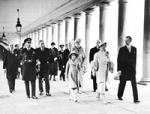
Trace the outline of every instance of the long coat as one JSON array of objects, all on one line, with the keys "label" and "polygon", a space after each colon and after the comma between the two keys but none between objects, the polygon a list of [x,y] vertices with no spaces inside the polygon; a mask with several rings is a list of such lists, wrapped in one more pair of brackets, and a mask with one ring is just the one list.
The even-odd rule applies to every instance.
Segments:
[{"label": "long coat", "polygon": [[104,51],[101,51],[97,52],[94,56],[94,62],[93,60],[95,67],[96,73],[97,83],[101,83],[106,82],[107,76],[107,70],[108,66],[107,68],[109,61],[110,63],[110,59],[106,56],[106,52]]},{"label": "long coat", "polygon": [[131,51],[130,53],[127,47],[128,46],[123,46],[125,47],[120,48],[118,55],[117,64],[118,68],[117,66],[117,70],[122,72],[122,74],[120,78],[124,80],[133,80],[131,79],[135,78],[136,70],[136,48],[132,46],[131,47]]},{"label": "long coat", "polygon": [[50,61],[51,57],[49,51],[49,49],[48,48],[44,48],[43,52],[41,49],[42,48],[37,48],[36,51],[36,60],[37,58],[40,62],[40,69],[39,74],[40,78],[43,78],[44,76],[48,76],[48,66],[51,60]]},{"label": "long coat", "polygon": [[[51,49],[53,48],[50,49],[50,54],[52,57],[52,62],[50,64],[50,69],[49,67],[50,73],[49,71],[50,75],[57,75],[58,74],[58,49],[56,48]],[[56,62],[54,59],[54,58],[57,58]]]},{"label": "long coat", "polygon": [[79,78],[80,77],[85,74],[86,70],[87,66],[86,68],[87,65],[85,63],[86,56],[84,51],[82,47],[77,48],[75,45],[72,49],[72,51],[76,51],[78,54],[78,55],[77,59],[80,64],[79,74]]},{"label": "long coat", "polygon": [[6,51],[4,57],[3,68],[7,70],[6,71],[7,79],[15,79],[17,76],[19,64],[19,62],[17,58],[14,53],[9,52],[11,51]]},{"label": "long coat", "polygon": [[95,47],[91,48],[89,56],[89,62],[93,61],[95,53],[97,53],[99,51],[99,47],[98,49],[95,45]]},{"label": "long coat", "polygon": [[29,50],[28,51],[25,47],[22,51],[23,56],[22,54],[22,60],[23,66],[21,67],[23,67],[22,71],[23,69],[22,73],[23,71],[22,76],[23,74],[23,80],[27,81],[31,81],[36,80],[36,53],[34,49],[32,48]]},{"label": "long coat", "polygon": [[64,63],[66,66],[68,59],[68,57],[70,53],[69,49],[65,49],[64,52]]},{"label": "long coat", "polygon": [[78,79],[79,81],[78,77],[79,65],[77,60],[75,61],[71,61],[73,60],[69,59],[66,66],[65,76],[66,76],[69,82],[69,88],[71,89],[75,88],[74,89],[79,87],[79,84]]},{"label": "long coat", "polygon": [[[99,51],[99,47],[98,49],[96,46],[90,49],[89,60],[90,64],[93,60],[94,58],[94,55]],[[91,79],[93,79],[93,75],[91,75]]]}]

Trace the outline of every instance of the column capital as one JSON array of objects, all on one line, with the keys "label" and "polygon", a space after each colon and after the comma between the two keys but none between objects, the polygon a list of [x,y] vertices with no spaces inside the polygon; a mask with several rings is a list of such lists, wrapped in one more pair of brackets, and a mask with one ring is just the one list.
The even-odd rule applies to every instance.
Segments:
[{"label": "column capital", "polygon": [[119,0],[118,3],[121,4],[128,3],[128,0]]},{"label": "column capital", "polygon": [[60,24],[64,21],[62,20],[58,20],[57,23]]},{"label": "column capital", "polygon": [[81,15],[81,13],[77,13],[73,15],[75,19],[76,17],[78,19]]},{"label": "column capital", "polygon": [[71,19],[71,17],[65,17],[64,19],[67,21]]},{"label": "column capital", "polygon": [[88,14],[92,13],[94,9],[95,8],[88,8],[83,11],[87,14]]},{"label": "column capital", "polygon": [[52,22],[54,23],[51,23],[51,26],[54,27],[56,23]]},{"label": "column capital", "polygon": [[45,27],[47,28],[51,26],[50,24],[46,24]]},{"label": "column capital", "polygon": [[111,5],[109,4],[114,0],[101,0],[97,6],[104,7],[109,6],[107,5]]}]

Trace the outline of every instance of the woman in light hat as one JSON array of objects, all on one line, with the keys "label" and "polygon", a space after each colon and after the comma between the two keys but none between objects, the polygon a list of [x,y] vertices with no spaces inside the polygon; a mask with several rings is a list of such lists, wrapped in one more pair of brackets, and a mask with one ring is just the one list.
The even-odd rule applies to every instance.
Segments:
[{"label": "woman in light hat", "polygon": [[77,102],[76,90],[77,90],[79,85],[78,84],[78,79],[79,65],[77,60],[78,54],[76,51],[72,51],[69,56],[69,59],[66,66],[66,70],[65,73],[66,79],[68,79],[69,84],[70,98],[72,100],[76,102]]},{"label": "woman in light hat", "polygon": [[93,60],[94,64],[94,68],[97,75],[96,75],[98,90],[98,98],[100,98],[100,95],[102,99],[105,104],[107,102],[105,98],[105,91],[106,85],[107,75],[108,65],[110,62],[109,56],[108,55],[105,49],[106,49],[106,44],[108,43],[104,42],[101,42],[100,47],[99,53],[98,51],[94,56],[94,62]]},{"label": "woman in light hat", "polygon": [[[80,68],[78,74],[79,80],[79,84],[80,86],[79,87],[82,87],[83,85],[83,75],[84,75],[86,71],[86,66],[88,65],[85,64],[86,56],[84,51],[83,48],[80,43],[81,43],[81,39],[76,39],[74,43],[74,45],[72,49],[73,50],[77,52],[78,54],[78,58],[77,59],[79,63]],[[80,93],[79,89],[78,87],[78,93],[79,91]]]}]

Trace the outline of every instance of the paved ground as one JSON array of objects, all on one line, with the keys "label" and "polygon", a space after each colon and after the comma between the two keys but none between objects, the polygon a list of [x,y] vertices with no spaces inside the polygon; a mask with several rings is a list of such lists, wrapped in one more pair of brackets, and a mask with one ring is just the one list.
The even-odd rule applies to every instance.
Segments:
[{"label": "paved ground", "polygon": [[37,95],[39,98],[38,100],[28,99],[26,97],[24,84],[22,80],[17,80],[16,83],[16,92],[12,94],[11,95],[8,91],[7,81],[3,73],[2,67],[2,63],[0,63],[0,114],[150,114],[150,85],[144,86],[142,86],[138,85],[139,96],[140,98],[141,103],[139,104],[134,104],[133,102],[131,84],[129,83],[128,82],[125,90],[124,99],[123,101],[118,101],[116,96],[118,85],[118,81],[114,81],[113,79],[113,75],[111,75],[110,79],[109,90],[107,93],[107,97],[111,103],[106,104],[102,103],[102,101],[96,99],[96,93],[92,93],[91,83],[90,77],[88,72],[84,77],[84,85],[83,89],[84,93],[78,95],[79,99],[79,103],[73,103],[75,102],[69,100],[68,93],[67,83],[65,82],[59,81],[59,79],[58,78],[56,82],[51,81],[51,92],[52,96],[47,98],[44,94],[42,97],[38,95],[39,93],[37,88]]}]

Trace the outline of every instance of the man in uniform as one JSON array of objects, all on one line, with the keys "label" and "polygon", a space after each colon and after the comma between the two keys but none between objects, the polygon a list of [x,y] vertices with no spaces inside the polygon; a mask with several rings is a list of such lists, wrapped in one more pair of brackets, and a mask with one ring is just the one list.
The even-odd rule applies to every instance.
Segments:
[{"label": "man in uniform", "polygon": [[32,48],[31,47],[31,38],[26,38],[24,41],[25,45],[25,47],[26,48],[22,49],[22,61],[21,63],[23,66],[22,65],[23,71],[22,70],[23,79],[25,81],[25,85],[27,98],[30,98],[31,97],[30,94],[30,87],[29,85],[31,81],[32,94],[32,99],[37,99],[36,94],[35,96],[36,82],[36,54],[34,49]]},{"label": "man in uniform", "polygon": [[39,87],[40,95],[43,95],[43,86],[42,82],[43,84],[43,78],[45,82],[46,95],[48,96],[51,96],[50,92],[49,94],[50,88],[49,77],[48,70],[48,66],[51,58],[50,57],[49,49],[45,47],[43,40],[40,40],[39,43],[40,43],[40,47],[36,49],[37,60],[40,62],[40,66],[39,77]]}]

